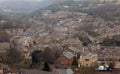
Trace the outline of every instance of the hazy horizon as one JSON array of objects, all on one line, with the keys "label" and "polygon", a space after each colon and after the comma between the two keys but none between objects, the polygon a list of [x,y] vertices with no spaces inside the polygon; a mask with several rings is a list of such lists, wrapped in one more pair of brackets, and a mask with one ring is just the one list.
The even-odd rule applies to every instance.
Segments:
[{"label": "hazy horizon", "polygon": [[0,0],[0,2],[11,1],[35,1],[33,2],[37,1],[39,2],[42,1],[44,0]]},{"label": "hazy horizon", "polygon": [[14,13],[30,13],[35,11],[41,8],[43,8],[53,3],[55,0],[0,0],[0,9],[3,9],[1,10],[0,11],[2,11],[4,14],[4,9],[6,12],[6,9],[9,10]]}]

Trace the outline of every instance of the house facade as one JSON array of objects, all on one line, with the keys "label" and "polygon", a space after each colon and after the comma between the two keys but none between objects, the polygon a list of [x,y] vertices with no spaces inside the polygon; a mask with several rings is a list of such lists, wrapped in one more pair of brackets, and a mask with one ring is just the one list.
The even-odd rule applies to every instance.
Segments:
[{"label": "house facade", "polygon": [[89,67],[94,66],[97,61],[97,54],[93,54],[89,52],[88,52],[81,54],[79,59],[78,62],[81,68],[82,67]]}]

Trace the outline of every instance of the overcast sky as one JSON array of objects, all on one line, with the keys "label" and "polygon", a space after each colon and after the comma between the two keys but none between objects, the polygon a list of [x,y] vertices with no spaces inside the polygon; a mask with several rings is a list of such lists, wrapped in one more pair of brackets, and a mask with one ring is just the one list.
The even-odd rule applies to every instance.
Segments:
[{"label": "overcast sky", "polygon": [[0,0],[0,2],[7,1],[43,1],[41,0]]},{"label": "overcast sky", "polygon": [[55,3],[53,2],[57,0],[0,0],[0,9],[3,8],[1,9],[5,8],[3,9],[8,9],[12,10],[13,13],[30,13],[35,11],[41,8],[43,8],[53,3]]}]

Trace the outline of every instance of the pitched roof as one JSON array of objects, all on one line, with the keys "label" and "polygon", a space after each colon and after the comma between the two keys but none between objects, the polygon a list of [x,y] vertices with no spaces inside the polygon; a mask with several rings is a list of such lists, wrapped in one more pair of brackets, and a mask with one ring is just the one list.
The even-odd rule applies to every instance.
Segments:
[{"label": "pitched roof", "polygon": [[87,51],[82,54],[80,55],[83,56],[87,56],[92,59],[95,58],[95,54],[92,53],[88,51]]},{"label": "pitched roof", "polygon": [[69,38],[71,39],[67,39],[66,42],[70,42],[77,43],[81,43],[81,41],[77,38]]},{"label": "pitched roof", "polygon": [[67,73],[68,74],[73,74],[74,73],[71,68],[67,68],[69,69],[66,69]]},{"label": "pitched roof", "polygon": [[67,74],[65,69],[57,69],[56,72],[57,70],[59,74]]},{"label": "pitched roof", "polygon": [[75,55],[71,52],[67,52],[63,55],[68,59],[70,59]]},{"label": "pitched roof", "polygon": [[71,68],[67,68],[69,69],[55,69],[54,71],[58,72],[60,74],[73,74],[74,73]]},{"label": "pitched roof", "polygon": [[78,50],[77,49],[76,47],[71,47],[73,46],[70,47],[68,48],[74,52]]}]

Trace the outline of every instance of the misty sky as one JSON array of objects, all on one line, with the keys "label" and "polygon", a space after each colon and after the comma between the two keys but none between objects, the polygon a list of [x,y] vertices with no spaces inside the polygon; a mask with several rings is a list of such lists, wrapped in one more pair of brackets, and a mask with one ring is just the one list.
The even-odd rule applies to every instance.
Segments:
[{"label": "misty sky", "polygon": [[43,1],[41,0],[0,0],[0,2],[7,1]]},{"label": "misty sky", "polygon": [[[13,13],[30,13],[37,10],[41,8],[43,8],[55,2],[57,0],[0,0],[0,9],[7,9],[11,10]],[[3,10],[0,10],[1,11]]]}]

